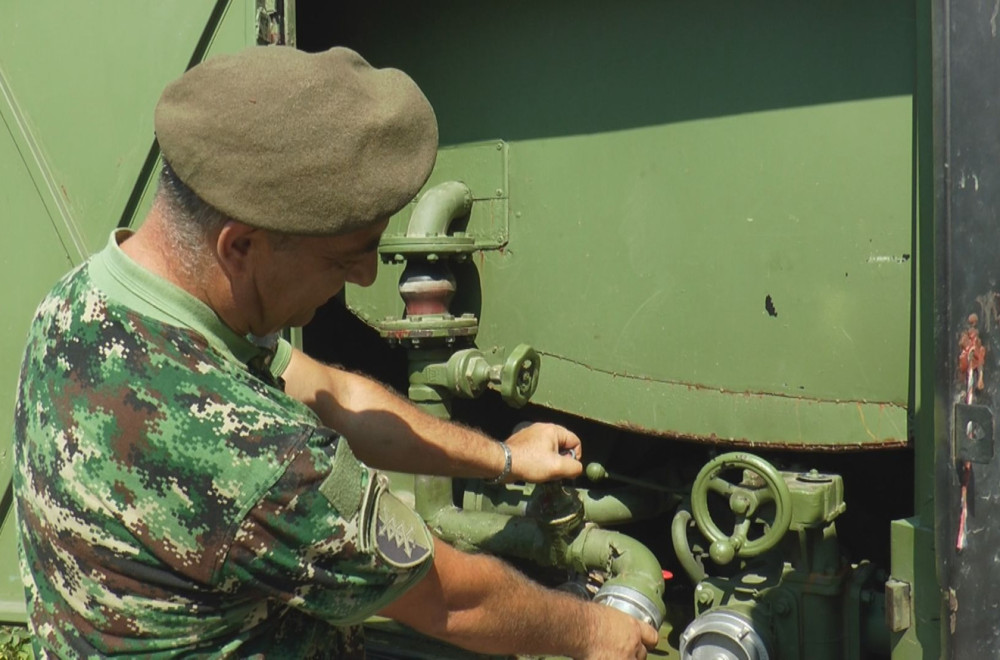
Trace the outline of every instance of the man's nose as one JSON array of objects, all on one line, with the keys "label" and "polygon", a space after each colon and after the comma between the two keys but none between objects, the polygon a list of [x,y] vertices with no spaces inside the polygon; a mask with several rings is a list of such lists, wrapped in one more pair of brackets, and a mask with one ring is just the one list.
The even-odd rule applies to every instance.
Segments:
[{"label": "man's nose", "polygon": [[352,283],[364,287],[370,286],[376,278],[379,258],[376,250],[369,253],[352,267],[348,274],[347,280]]}]

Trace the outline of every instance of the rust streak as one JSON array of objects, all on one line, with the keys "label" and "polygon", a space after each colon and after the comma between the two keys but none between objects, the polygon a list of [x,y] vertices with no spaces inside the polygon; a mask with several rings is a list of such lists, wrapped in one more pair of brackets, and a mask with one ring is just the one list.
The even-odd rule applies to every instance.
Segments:
[{"label": "rust streak", "polygon": [[614,426],[630,432],[666,439],[690,442],[702,445],[713,445],[751,449],[805,450],[826,453],[845,453],[858,451],[887,450],[895,450],[909,448],[912,444],[907,440],[893,438],[871,443],[855,443],[830,445],[787,442],[766,442],[754,441],[744,438],[721,438],[715,434],[701,435],[671,431],[651,430],[629,421],[616,421]]},{"label": "rust streak", "polygon": [[615,378],[622,378],[660,384],[684,386],[691,390],[712,392],[729,395],[740,395],[745,397],[768,398],[773,397],[803,401],[810,403],[822,403],[872,405],[905,409],[905,404],[893,402],[873,401],[858,399],[834,399],[813,397],[775,392],[744,390],[736,390],[696,383],[691,383],[673,379],[660,379],[647,376],[601,369],[577,360],[553,353],[538,350],[539,355],[555,358],[584,368],[590,371],[605,374]]}]

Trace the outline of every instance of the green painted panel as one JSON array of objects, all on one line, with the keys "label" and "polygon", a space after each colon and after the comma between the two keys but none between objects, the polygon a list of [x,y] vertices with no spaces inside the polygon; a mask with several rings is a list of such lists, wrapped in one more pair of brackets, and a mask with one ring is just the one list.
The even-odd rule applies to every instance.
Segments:
[{"label": "green painted panel", "polygon": [[[573,3],[572,19],[564,4],[504,3],[503,19],[471,32],[462,26],[483,25],[484,5],[447,4],[448,11],[433,12],[398,6],[398,12],[357,12],[346,21],[358,28],[341,39],[376,62],[410,71],[427,92],[441,121],[442,140],[452,149],[479,139],[504,140],[509,144],[509,243],[476,256],[475,292],[463,294],[481,318],[480,347],[530,343],[545,355],[536,403],[614,424],[635,425],[654,433],[761,443],[846,446],[905,443],[911,342],[914,6],[906,2],[844,2],[833,6],[778,2],[630,3],[610,12],[603,3]],[[349,290],[348,301],[368,318],[400,313],[394,290],[399,268],[389,267],[369,291]],[[464,178],[458,163],[441,160],[434,178]]]},{"label": "green painted panel", "polygon": [[23,622],[27,619],[24,601],[24,590],[17,564],[18,560],[17,545],[17,529],[14,515],[9,515],[0,522],[0,557],[4,558],[3,568],[0,572],[0,622]]},{"label": "green painted panel", "polygon": [[[634,431],[711,442],[728,440],[741,446],[822,447],[833,450],[850,450],[899,446],[905,443],[907,423],[906,408],[899,406],[861,402],[841,402],[751,393],[736,393],[644,378],[626,377],[595,370],[587,365],[542,353],[541,379],[538,391],[532,400],[535,404],[565,410]],[[559,387],[542,389],[541,382],[558,383]],[[595,391],[606,396],[595,396]]]},{"label": "green painted panel", "polygon": [[[117,224],[152,144],[152,112],[163,86],[186,68],[216,7],[216,2],[154,1],[83,2],[61,3],[57,9],[51,4],[22,0],[6,4],[0,32],[0,70],[10,86],[15,102],[25,117],[27,130],[35,139],[68,212],[89,253],[105,243],[109,229]],[[242,0],[224,12],[226,16],[215,43],[217,50],[235,50],[254,42],[246,15],[252,15],[253,0]]]},{"label": "green painted panel", "polygon": [[[5,284],[3,298],[4,312],[0,321],[0,332],[5,350],[0,351],[0,482],[0,506],[7,506],[4,496],[10,482],[12,471],[10,431],[13,425],[13,405],[22,349],[30,317],[47,290],[71,265],[71,260],[47,214],[45,206],[28,173],[7,122],[8,117],[0,113],[0,182],[0,208],[2,212],[6,248],[0,261],[0,277]],[[23,590],[17,570],[13,513],[0,509],[0,557],[5,558],[0,574],[0,621],[23,618]],[[28,254],[31,258],[17,258]]]},{"label": "green painted panel", "polygon": [[[44,3],[19,0],[4,4],[4,20],[0,26],[0,219],[5,230],[5,246],[0,264],[0,274],[8,285],[4,294],[4,314],[0,329],[0,402],[0,453],[0,556],[6,560],[0,572],[0,621],[24,621],[23,593],[16,565],[14,516],[5,495],[10,480],[12,407],[24,338],[33,310],[53,283],[72,266],[102,246],[121,219],[135,187],[145,188],[144,167],[153,146],[152,110],[164,84],[182,73],[196,54],[234,51],[255,43],[253,0],[193,3],[176,0],[169,2],[100,2]],[[149,196],[136,195],[136,209],[148,208]]]},{"label": "green painted panel", "polygon": [[518,333],[541,350],[612,373],[739,392],[751,391],[828,400],[859,400],[905,405],[907,392],[911,223],[910,100],[905,98],[870,100],[759,113],[598,135],[512,145],[512,236],[502,277],[484,277],[484,339]]}]

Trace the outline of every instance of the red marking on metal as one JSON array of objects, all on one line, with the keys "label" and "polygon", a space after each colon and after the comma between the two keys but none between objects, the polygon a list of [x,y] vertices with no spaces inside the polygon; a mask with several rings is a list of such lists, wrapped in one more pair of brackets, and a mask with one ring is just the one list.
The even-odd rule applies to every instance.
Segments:
[{"label": "red marking on metal", "polygon": [[964,461],[962,469],[961,482],[961,506],[959,522],[959,527],[956,542],[956,551],[962,551],[966,545],[966,527],[968,506],[967,505],[967,495],[972,469],[971,461]]},{"label": "red marking on metal", "polygon": [[959,358],[959,372],[964,376],[969,376],[978,369],[978,375],[975,386],[978,391],[984,389],[984,365],[986,353],[986,347],[982,344],[977,327],[979,317],[975,314],[970,314],[968,318],[969,327],[962,335],[959,340],[960,353]]}]

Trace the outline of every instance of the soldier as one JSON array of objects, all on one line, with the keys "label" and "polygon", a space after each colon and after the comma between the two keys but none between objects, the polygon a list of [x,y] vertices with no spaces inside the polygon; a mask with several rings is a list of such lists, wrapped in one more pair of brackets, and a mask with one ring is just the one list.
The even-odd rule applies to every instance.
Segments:
[{"label": "soldier", "polygon": [[418,516],[392,495],[377,468],[446,475],[538,481],[579,475],[580,439],[559,425],[533,425],[498,444],[476,432],[432,418],[369,379],[318,363],[276,337],[281,328],[303,324],[348,281],[367,286],[376,277],[376,246],[389,218],[412,198],[430,175],[437,149],[437,126],[431,107],[415,84],[398,70],[377,70],[346,48],[311,55],[279,46],[212,59],[168,85],[156,109],[155,126],[165,163],[153,207],[139,231],[116,230],[105,249],[61,280],[36,311],[21,372],[15,422],[15,479],[21,562],[36,653],[41,656],[362,657],[361,621],[378,612],[460,646],[486,653],[561,654],[584,658],[644,657],[657,632],[622,613],[545,589],[493,558],[463,554],[434,539]]}]

